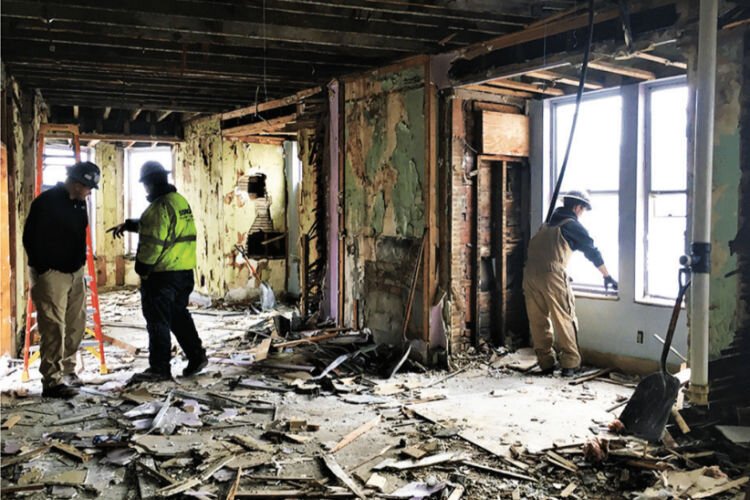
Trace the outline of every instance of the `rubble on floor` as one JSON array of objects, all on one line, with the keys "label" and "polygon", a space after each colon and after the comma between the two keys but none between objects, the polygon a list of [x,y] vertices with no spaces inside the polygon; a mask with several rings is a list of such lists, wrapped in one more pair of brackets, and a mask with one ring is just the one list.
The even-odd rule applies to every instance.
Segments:
[{"label": "rubble on floor", "polygon": [[[608,427],[628,399],[636,380],[608,370],[590,370],[573,379],[536,375],[533,352],[483,349],[473,354],[454,357],[455,370],[426,372],[420,363],[403,359],[403,350],[373,344],[368,330],[354,331],[322,325],[304,326],[293,309],[279,306],[274,311],[251,314],[241,307],[196,309],[193,314],[212,363],[198,376],[157,383],[126,384],[131,375],[147,366],[147,339],[135,292],[102,293],[104,322],[115,345],[107,345],[109,374],[99,375],[96,361],[85,353],[82,394],[69,401],[41,399],[38,375],[27,385],[19,381],[19,369],[8,366],[0,382],[2,393],[2,494],[37,498],[403,498],[481,499],[488,498],[742,498],[750,470],[746,427],[671,422],[662,443],[656,444],[611,432]],[[179,373],[185,362],[175,355],[173,373]]]}]

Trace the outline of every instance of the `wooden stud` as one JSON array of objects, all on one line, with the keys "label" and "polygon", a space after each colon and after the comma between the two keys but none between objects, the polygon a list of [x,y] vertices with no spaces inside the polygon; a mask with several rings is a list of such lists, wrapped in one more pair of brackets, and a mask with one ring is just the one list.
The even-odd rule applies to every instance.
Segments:
[{"label": "wooden stud", "polygon": [[425,210],[426,234],[427,238],[423,256],[423,285],[422,340],[429,345],[430,339],[430,313],[437,290],[437,262],[436,255],[439,238],[439,232],[437,220],[438,201],[437,146],[438,110],[437,89],[431,78],[429,59],[424,64],[425,98],[424,106],[426,123],[425,132]]},{"label": "wooden stud", "polygon": [[130,114],[130,120],[132,121],[136,120],[143,110],[141,108],[137,108],[137,109],[132,110]]},{"label": "wooden stud", "polygon": [[652,80],[656,78],[656,75],[652,72],[636,68],[627,67],[610,64],[599,61],[592,62],[589,62],[588,67],[591,69],[607,72],[641,80]]},{"label": "wooden stud", "polygon": [[73,118],[76,120],[78,120],[79,116],[79,107],[78,105],[74,105],[73,108]]},{"label": "wooden stud", "polygon": [[112,108],[108,106],[109,107],[105,107],[103,111],[102,118],[103,120],[107,120],[109,117],[111,113]]}]

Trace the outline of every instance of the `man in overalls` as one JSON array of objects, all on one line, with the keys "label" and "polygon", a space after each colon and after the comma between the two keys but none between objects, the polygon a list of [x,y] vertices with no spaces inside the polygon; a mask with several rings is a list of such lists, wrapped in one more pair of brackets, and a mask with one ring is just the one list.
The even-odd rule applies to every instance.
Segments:
[{"label": "man in overalls", "polygon": [[579,250],[596,266],[604,278],[605,291],[611,286],[616,291],[619,285],[609,274],[602,257],[593,240],[578,219],[584,212],[592,208],[588,194],[581,191],[570,191],[563,196],[563,206],[556,209],[548,223],[543,224],[539,231],[529,242],[527,261],[524,269],[523,288],[533,344],[542,375],[553,374],[556,362],[555,349],[558,353],[563,377],[571,377],[578,371],[581,361],[577,343],[577,322],[574,296],[565,270],[573,251]]}]

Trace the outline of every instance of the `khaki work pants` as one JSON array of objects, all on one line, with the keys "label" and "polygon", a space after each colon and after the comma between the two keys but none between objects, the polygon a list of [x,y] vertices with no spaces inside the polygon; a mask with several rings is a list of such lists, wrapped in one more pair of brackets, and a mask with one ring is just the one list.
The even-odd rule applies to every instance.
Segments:
[{"label": "khaki work pants", "polygon": [[44,387],[51,387],[62,383],[63,376],[74,373],[76,362],[76,354],[84,335],[86,322],[86,296],[83,267],[74,273],[63,273],[52,269],[39,276],[32,270],[31,296],[37,311],[37,320],[40,337],[40,370]]},{"label": "khaki work pants", "polygon": [[533,344],[540,368],[544,370],[554,367],[555,363],[555,349],[559,354],[561,368],[576,368],[580,366],[581,360],[577,344],[577,320],[575,314],[574,297],[565,273],[555,272],[548,272],[532,275],[526,275],[524,281],[524,293]]}]

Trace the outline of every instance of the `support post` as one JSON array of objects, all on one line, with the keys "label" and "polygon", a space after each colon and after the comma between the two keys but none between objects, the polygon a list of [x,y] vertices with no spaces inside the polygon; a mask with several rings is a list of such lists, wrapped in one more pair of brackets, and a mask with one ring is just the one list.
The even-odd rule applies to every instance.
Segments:
[{"label": "support post", "polygon": [[693,404],[708,405],[709,293],[709,280],[711,268],[711,204],[715,90],[717,31],[718,8],[716,0],[700,0],[699,41],[697,67],[696,116],[701,118],[696,122],[693,200],[693,219],[691,253],[691,264],[693,275],[690,315],[690,355],[691,377],[688,395]]}]

